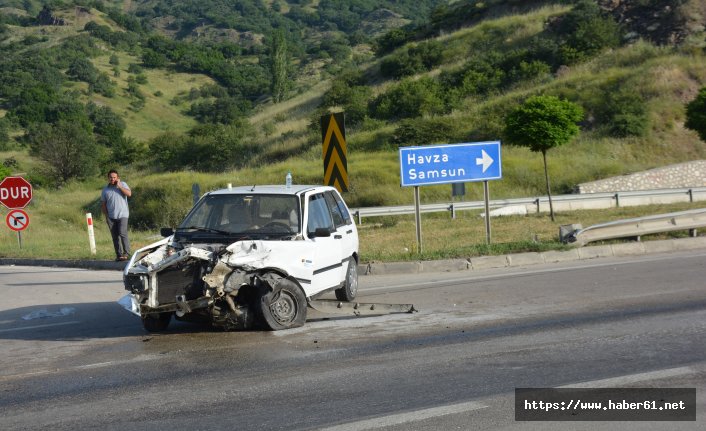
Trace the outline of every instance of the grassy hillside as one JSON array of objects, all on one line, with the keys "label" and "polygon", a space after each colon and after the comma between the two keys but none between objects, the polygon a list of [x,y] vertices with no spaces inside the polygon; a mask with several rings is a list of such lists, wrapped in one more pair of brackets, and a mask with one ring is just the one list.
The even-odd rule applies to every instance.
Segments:
[{"label": "grassy hillside", "polygon": [[[578,183],[706,157],[706,146],[694,132],[684,128],[685,106],[706,83],[706,57],[696,45],[658,46],[638,38],[560,67],[543,68],[539,73],[456,99],[447,110],[409,118],[379,118],[371,107],[376,100],[404,82],[447,79],[493,51],[510,59],[547,34],[549,24],[572,9],[564,2],[517,13],[508,7],[452,32],[438,32],[423,40],[411,40],[376,58],[372,55],[370,41],[358,45],[349,55],[343,72],[359,71],[365,92],[365,117],[347,126],[351,191],[344,196],[350,207],[412,204],[412,190],[399,188],[398,146],[501,139],[505,115],[530,95],[543,94],[556,95],[581,105],[587,113],[580,135],[571,143],[549,152],[548,159],[553,192],[570,193]],[[136,243],[148,243],[157,226],[175,225],[191,205],[191,185],[198,182],[203,192],[232,185],[281,183],[289,170],[298,184],[321,183],[323,175],[318,118],[323,112],[340,110],[342,105],[323,105],[337,85],[327,68],[336,61],[329,59],[292,63],[299,68],[290,96],[279,104],[266,97],[257,99],[247,121],[252,127],[246,139],[259,150],[236,162],[239,168],[208,172],[166,172],[153,163],[154,151],[119,169],[133,189],[131,223],[141,230],[134,233]],[[186,114],[194,100],[211,101],[211,96],[189,99],[191,91],[218,81],[202,73],[187,73],[174,66],[141,69],[146,81],[139,86],[146,102],[139,110],[130,105],[134,98],[126,92],[130,81],[138,75],[129,66],[142,62],[139,53],[100,44],[101,54],[90,58],[93,65],[115,82],[116,94],[111,98],[88,92],[86,82],[66,82],[65,90],[78,89],[81,100],[108,106],[126,122],[125,135],[144,143],[164,132],[186,133],[199,123]],[[85,256],[85,211],[98,212],[97,198],[104,179],[91,177],[85,181],[70,181],[57,190],[47,182],[37,183],[36,198],[29,209],[33,221],[27,240],[37,234],[50,239],[51,247],[34,240],[30,255],[55,255],[56,244]],[[527,149],[503,145],[503,179],[489,184],[492,199],[544,195],[542,156]],[[624,137],[609,134],[605,108],[617,93],[635,95],[644,114],[646,127],[640,134]],[[399,78],[384,75],[384,64],[427,43],[437,48],[441,59],[433,66]],[[10,27],[12,36],[2,43],[18,43],[34,35],[31,50],[51,46],[82,31],[82,24],[59,27]],[[399,230],[408,228],[408,220],[383,222],[394,231],[388,238],[378,230],[365,231],[371,248],[365,250],[375,258],[401,258],[400,250],[389,251],[373,238],[379,236],[398,245],[413,242]],[[0,163],[9,159],[12,172],[39,176],[43,171],[41,162],[29,156],[27,148],[18,143],[12,151],[0,152]],[[553,241],[557,225],[544,225],[533,218],[508,220],[508,225],[527,222],[520,235],[511,229],[500,241],[528,240],[539,234],[542,240]],[[423,203],[450,201],[451,186],[422,187]],[[2,231],[0,255],[15,255],[14,234]],[[468,183],[466,200],[482,200],[482,186]],[[92,9],[93,17],[117,31],[121,28],[101,12]],[[102,249],[111,249],[106,231],[97,236]],[[559,217],[559,223],[577,221],[570,215]],[[431,221],[432,231],[447,223]],[[10,132],[19,138],[23,131],[16,128]],[[438,250],[436,256],[458,253]],[[305,8],[314,8],[317,2],[309,2]],[[68,11],[63,18],[74,19]],[[109,64],[112,55],[118,64]],[[584,220],[597,220],[591,215]]]}]

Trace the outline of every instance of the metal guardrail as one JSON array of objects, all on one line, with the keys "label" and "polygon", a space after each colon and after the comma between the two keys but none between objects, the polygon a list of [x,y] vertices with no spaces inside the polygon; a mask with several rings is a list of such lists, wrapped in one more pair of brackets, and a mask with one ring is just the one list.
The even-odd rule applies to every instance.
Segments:
[{"label": "metal guardrail", "polygon": [[[617,207],[621,206],[621,201],[639,198],[685,197],[691,202],[704,199],[696,199],[695,195],[703,194],[706,200],[706,187],[692,188],[664,189],[638,191],[628,191],[605,193],[577,194],[559,195],[551,197],[555,207],[564,203],[578,202],[591,203],[608,202]],[[360,225],[364,217],[392,216],[414,214],[414,205],[356,208],[350,209]],[[484,201],[470,201],[466,202],[441,203],[421,205],[420,212],[427,213],[449,211],[454,218],[456,211],[484,209]],[[490,208],[496,208],[514,205],[523,205],[531,208],[537,212],[548,206],[548,199],[545,195],[540,197],[514,198],[510,199],[490,200]]]},{"label": "metal guardrail", "polygon": [[573,242],[576,246],[581,246],[591,242],[602,240],[629,237],[638,237],[649,234],[682,230],[688,230],[695,234],[695,229],[706,227],[706,209],[697,209],[685,211],[637,218],[614,221],[595,225],[575,231],[568,239],[568,242]]}]

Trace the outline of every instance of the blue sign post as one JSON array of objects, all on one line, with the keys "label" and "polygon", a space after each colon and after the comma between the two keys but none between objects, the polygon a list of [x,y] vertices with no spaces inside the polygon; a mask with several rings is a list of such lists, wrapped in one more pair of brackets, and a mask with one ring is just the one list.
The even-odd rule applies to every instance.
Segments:
[{"label": "blue sign post", "polygon": [[419,252],[422,252],[421,229],[421,218],[419,208],[419,186],[452,183],[459,183],[484,181],[484,189],[486,216],[486,240],[490,244],[489,201],[488,181],[502,178],[500,141],[468,143],[426,146],[404,147],[399,149],[401,187],[415,186],[415,209]]},{"label": "blue sign post", "polygon": [[490,142],[468,143],[432,146],[405,147],[399,148],[401,186],[413,186],[494,180],[502,178],[500,145],[499,141]]}]

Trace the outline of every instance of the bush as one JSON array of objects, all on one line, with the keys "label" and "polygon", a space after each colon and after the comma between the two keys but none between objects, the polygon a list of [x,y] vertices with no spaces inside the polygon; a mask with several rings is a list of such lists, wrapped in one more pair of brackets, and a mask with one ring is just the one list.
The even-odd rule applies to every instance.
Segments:
[{"label": "bush", "polygon": [[191,186],[171,179],[165,183],[150,183],[134,187],[130,205],[130,222],[140,229],[156,229],[162,227],[175,227],[181,222],[192,205]]},{"label": "bush", "polygon": [[192,104],[187,114],[192,116],[198,121],[202,123],[212,123],[229,124],[241,118],[245,117],[251,108],[251,103],[241,98],[229,97],[221,97],[211,101],[203,101]]},{"label": "bush", "polygon": [[99,143],[110,147],[112,142],[117,142],[122,136],[126,127],[125,121],[121,117],[114,113],[110,107],[106,106],[99,106],[93,103],[86,104],[86,110],[89,118],[93,124],[93,131]]},{"label": "bush", "polygon": [[597,3],[591,0],[580,0],[571,11],[559,19],[553,26],[553,32],[560,40],[560,55],[562,64],[572,64],[590,57],[605,48],[616,47],[620,45],[621,37],[621,29],[611,16],[603,13]]},{"label": "bush", "polygon": [[70,64],[67,73],[73,79],[86,82],[91,83],[95,82],[98,76],[98,71],[93,65],[89,59],[85,58],[77,58]]},{"label": "bush", "polygon": [[114,141],[111,146],[112,155],[110,160],[113,162],[122,165],[128,165],[144,159],[147,154],[147,148],[143,143],[131,137],[122,137],[122,136]]},{"label": "bush", "polygon": [[685,126],[688,128],[697,132],[702,141],[706,141],[706,87],[700,88],[700,90],[696,98],[686,105],[686,121]]},{"label": "bush", "polygon": [[372,103],[373,116],[382,119],[398,119],[419,117],[425,115],[432,115],[445,113],[449,110],[444,99],[444,95],[441,85],[433,79],[428,77],[423,77],[417,80],[406,79],[379,96]]},{"label": "bush", "polygon": [[252,133],[251,126],[246,122],[237,122],[230,125],[209,124],[196,127],[190,131],[187,137],[166,133],[155,138],[149,143],[149,152],[154,155],[154,162],[160,168],[166,170],[174,170],[189,169],[212,172],[225,170],[229,168],[246,166],[260,152],[260,148],[249,139]]},{"label": "bush", "polygon": [[456,120],[448,118],[432,118],[430,119],[417,119],[411,120],[409,119],[401,121],[395,131],[392,139],[392,143],[398,146],[419,146],[442,142],[449,142],[454,136]]},{"label": "bush", "polygon": [[396,28],[389,31],[375,40],[374,47],[375,53],[378,57],[388,53],[401,46],[410,39],[410,33],[401,28]]},{"label": "bush", "polygon": [[389,56],[382,61],[380,67],[380,71],[383,76],[389,77],[397,79],[433,69],[443,61],[443,47],[440,42],[433,40],[422,42],[404,51]]},{"label": "bush", "polygon": [[328,108],[339,106],[343,108],[346,114],[346,123],[349,125],[356,125],[362,123],[368,112],[368,105],[373,92],[369,86],[359,85],[354,85],[358,80],[357,75],[347,75],[334,81],[331,88],[324,95],[321,107]]},{"label": "bush", "polygon": [[483,58],[476,58],[466,63],[461,69],[451,72],[446,72],[442,73],[440,80],[443,86],[450,91],[454,92],[461,97],[466,97],[476,95],[486,95],[500,88],[505,78],[505,74],[502,69],[497,64],[500,59],[487,56]]},{"label": "bush", "polygon": [[611,88],[607,90],[601,104],[599,105],[596,117],[601,125],[609,136],[616,137],[644,136],[647,132],[649,125],[649,119],[645,101],[632,89],[624,87],[619,89]]},{"label": "bush", "polygon": [[11,175],[11,171],[10,168],[2,165],[0,165],[0,181],[4,179],[6,177]]},{"label": "bush", "polygon": [[183,168],[181,161],[182,153],[186,152],[186,147],[187,143],[185,137],[171,132],[167,132],[154,138],[148,143],[149,153],[153,155],[153,160],[156,166],[163,170],[169,171],[178,170]]}]

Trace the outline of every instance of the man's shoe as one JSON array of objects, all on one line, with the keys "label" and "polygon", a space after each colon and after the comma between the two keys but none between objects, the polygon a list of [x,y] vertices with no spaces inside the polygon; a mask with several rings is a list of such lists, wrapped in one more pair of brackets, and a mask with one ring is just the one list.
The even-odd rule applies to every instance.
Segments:
[{"label": "man's shoe", "polygon": [[118,261],[126,261],[130,258],[126,255],[124,255],[120,257],[119,256]]}]

